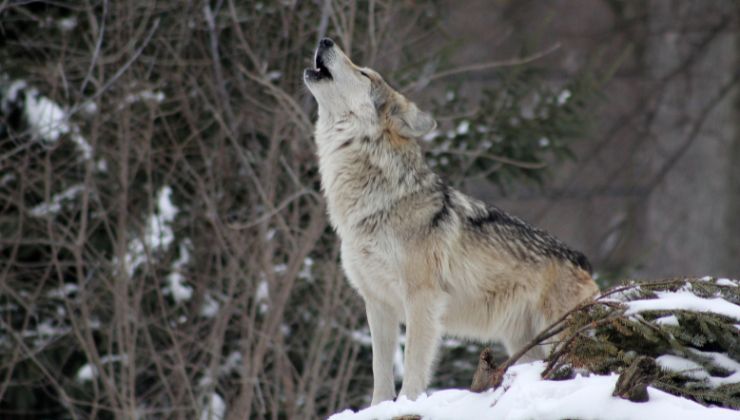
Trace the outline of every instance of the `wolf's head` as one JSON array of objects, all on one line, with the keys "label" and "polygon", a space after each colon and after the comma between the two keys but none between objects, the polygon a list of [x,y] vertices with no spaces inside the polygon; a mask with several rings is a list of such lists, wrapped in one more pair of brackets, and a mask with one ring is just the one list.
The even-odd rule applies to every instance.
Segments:
[{"label": "wolf's head", "polygon": [[330,38],[323,38],[319,43],[315,53],[315,67],[304,70],[304,82],[319,104],[319,120],[325,119],[330,121],[353,117],[361,121],[371,135],[389,131],[398,136],[408,138],[417,138],[427,133],[437,126],[431,115],[418,109],[415,104],[390,87],[377,72],[367,68],[357,67]]}]

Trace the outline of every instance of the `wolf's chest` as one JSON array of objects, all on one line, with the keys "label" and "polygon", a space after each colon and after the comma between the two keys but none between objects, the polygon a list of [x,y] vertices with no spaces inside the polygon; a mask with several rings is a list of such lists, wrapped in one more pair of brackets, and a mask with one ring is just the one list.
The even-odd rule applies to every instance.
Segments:
[{"label": "wolf's chest", "polygon": [[399,192],[398,183],[388,174],[373,166],[358,164],[332,165],[327,165],[322,174],[322,182],[329,206],[329,211],[337,216],[355,214],[368,214],[388,207],[390,202]]},{"label": "wolf's chest", "polygon": [[[401,239],[397,237],[389,226],[387,226],[381,221],[373,222],[365,221],[340,233],[343,253],[347,253],[354,259],[363,264],[384,267],[392,269],[400,265],[404,255],[404,247]],[[373,226],[366,226],[369,224]]]},{"label": "wolf's chest", "polygon": [[394,238],[386,235],[363,235],[358,237],[354,236],[342,237],[342,263],[346,270],[350,282],[364,297],[373,296],[389,303],[401,303],[395,302],[402,293],[402,270],[405,254],[400,242]]}]

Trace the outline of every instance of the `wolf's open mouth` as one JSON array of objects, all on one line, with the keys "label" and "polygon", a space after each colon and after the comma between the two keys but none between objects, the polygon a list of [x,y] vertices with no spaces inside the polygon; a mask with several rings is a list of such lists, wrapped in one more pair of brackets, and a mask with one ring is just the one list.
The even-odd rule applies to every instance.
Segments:
[{"label": "wolf's open mouth", "polygon": [[325,80],[323,79],[331,80],[333,79],[332,75],[328,69],[324,60],[323,55],[321,51],[316,53],[315,62],[315,68],[310,68],[305,70],[304,76],[307,80],[314,81]]},{"label": "wolf's open mouth", "polygon": [[324,63],[324,56],[321,54],[316,54],[316,68],[322,76],[325,76],[331,79],[331,74],[328,69]]},{"label": "wolf's open mouth", "polygon": [[315,62],[316,70],[321,79],[322,78],[326,77],[330,79],[332,78],[332,76],[325,64],[323,57],[324,56],[320,53],[316,55],[316,56]]}]

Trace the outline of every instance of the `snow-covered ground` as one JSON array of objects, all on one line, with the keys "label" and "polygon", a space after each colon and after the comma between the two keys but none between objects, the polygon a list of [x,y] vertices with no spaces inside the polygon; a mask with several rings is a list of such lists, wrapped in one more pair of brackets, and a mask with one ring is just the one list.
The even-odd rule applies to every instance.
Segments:
[{"label": "snow-covered ground", "polygon": [[569,380],[556,381],[542,380],[540,374],[544,368],[544,363],[540,361],[511,367],[506,374],[502,387],[494,391],[475,393],[464,390],[444,390],[421,396],[414,402],[402,397],[394,402],[389,401],[357,412],[346,410],[332,416],[329,420],[364,420],[387,419],[403,415],[419,415],[425,420],[436,419],[474,419],[478,420],[491,419],[561,419],[568,418],[608,420],[613,419],[641,419],[700,420],[740,419],[740,412],[718,407],[706,407],[692,401],[669,394],[653,388],[648,388],[649,402],[635,403],[611,395],[618,377],[618,375],[579,377]]},{"label": "snow-covered ground", "polygon": [[[740,411],[717,407],[707,407],[687,399],[648,387],[649,402],[638,403],[612,396],[618,375],[605,375],[577,376],[573,379],[556,381],[540,379],[545,363],[539,361],[508,368],[501,388],[481,393],[455,389],[437,391],[412,401],[402,397],[395,402],[390,401],[356,412],[346,410],[331,416],[330,420],[353,420],[388,419],[404,415],[417,415],[425,419],[560,419],[569,418],[606,420],[613,419],[668,419],[672,420],[693,419],[707,420],[724,419],[740,420]],[[638,300],[641,290],[640,284],[624,287],[617,293],[608,293],[596,300],[623,304],[623,313],[631,318],[637,317],[644,321],[642,317],[646,312],[669,312],[653,321],[658,325],[680,326],[679,319],[670,311],[687,311],[713,313],[740,321],[740,306],[723,298],[721,293],[706,298],[696,295],[691,282],[687,281],[675,291],[656,291]],[[668,354],[657,357],[656,362],[665,370],[672,370],[703,381],[712,387],[740,382],[740,363],[724,354],[688,348],[690,352],[712,361],[717,366],[730,373],[726,376],[715,377],[699,364],[684,357]],[[740,286],[739,280],[704,277],[699,282],[711,282],[729,291]]]}]

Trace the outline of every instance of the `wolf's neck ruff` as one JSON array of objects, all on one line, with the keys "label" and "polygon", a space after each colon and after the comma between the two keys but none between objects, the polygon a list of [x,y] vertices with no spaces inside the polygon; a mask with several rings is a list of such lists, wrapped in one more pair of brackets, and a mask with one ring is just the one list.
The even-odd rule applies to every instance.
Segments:
[{"label": "wolf's neck ruff", "polygon": [[318,142],[321,177],[332,223],[342,236],[356,231],[367,232],[377,225],[376,220],[392,218],[394,209],[400,202],[413,200],[417,196],[421,198],[438,190],[441,184],[437,175],[432,172],[425,163],[419,145],[408,139],[399,140],[386,130],[373,130],[363,129],[363,124],[351,115],[330,125],[319,122],[316,137],[322,139]]}]

